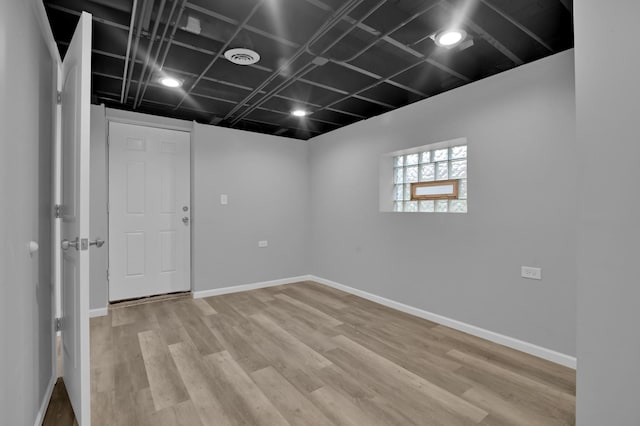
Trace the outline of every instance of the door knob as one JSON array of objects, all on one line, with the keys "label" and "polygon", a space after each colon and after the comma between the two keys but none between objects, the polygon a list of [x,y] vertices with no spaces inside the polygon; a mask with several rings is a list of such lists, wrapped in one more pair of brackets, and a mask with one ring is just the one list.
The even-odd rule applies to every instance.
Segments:
[{"label": "door knob", "polygon": [[97,240],[91,241],[89,241],[89,245],[92,246],[96,246],[97,248],[101,248],[104,244],[106,242],[99,237],[95,239]]},{"label": "door knob", "polygon": [[186,225],[190,224],[189,223],[189,217],[186,217],[186,216],[182,218],[182,222]]},{"label": "door knob", "polygon": [[70,241],[66,239],[63,239],[62,243],[61,241],[61,246],[63,250],[67,250],[71,247],[73,247],[77,250],[79,250],[79,240],[76,236],[76,238],[74,241]]}]

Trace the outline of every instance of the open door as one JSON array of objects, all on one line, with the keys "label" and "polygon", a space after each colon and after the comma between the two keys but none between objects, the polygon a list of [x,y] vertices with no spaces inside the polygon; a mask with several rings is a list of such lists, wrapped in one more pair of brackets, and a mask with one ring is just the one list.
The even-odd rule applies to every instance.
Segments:
[{"label": "open door", "polygon": [[62,64],[61,111],[61,194],[61,238],[62,314],[61,329],[64,380],[79,426],[90,426],[90,363],[89,284],[89,248],[90,158],[90,93],[92,16],[83,12]]}]

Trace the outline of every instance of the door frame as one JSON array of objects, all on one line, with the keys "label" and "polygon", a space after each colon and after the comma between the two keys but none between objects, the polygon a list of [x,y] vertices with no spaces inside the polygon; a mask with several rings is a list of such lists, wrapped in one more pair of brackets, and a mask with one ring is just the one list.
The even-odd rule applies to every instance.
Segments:
[{"label": "door frame", "polygon": [[[193,257],[193,222],[195,205],[194,198],[193,163],[194,165],[193,134],[193,127],[195,122],[189,122],[181,120],[162,117],[108,108],[106,108],[105,113],[106,141],[105,145],[106,181],[105,193],[107,205],[106,207],[107,213],[107,246],[110,247],[110,237],[111,233],[110,224],[110,213],[109,209],[110,201],[109,197],[110,191],[110,167],[111,161],[109,153],[110,136],[109,131],[111,122],[168,130],[185,132],[189,134],[189,183],[190,205],[190,224],[189,228],[190,242],[190,259],[189,264],[190,274],[189,291],[192,295],[194,290]],[[110,301],[110,277],[108,276],[106,281],[107,289],[107,299],[105,302],[108,308]],[[107,267],[110,271],[110,249],[106,250],[107,262]]]}]

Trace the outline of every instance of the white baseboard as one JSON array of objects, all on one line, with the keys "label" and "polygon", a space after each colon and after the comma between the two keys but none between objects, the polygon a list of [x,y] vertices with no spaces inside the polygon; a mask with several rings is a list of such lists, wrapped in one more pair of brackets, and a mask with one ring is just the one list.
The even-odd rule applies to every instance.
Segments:
[{"label": "white baseboard", "polygon": [[228,287],[193,292],[193,299],[201,298],[246,291],[280,285],[289,284],[303,281],[307,281],[311,279],[311,275],[300,276],[287,278],[269,281],[253,283]]},{"label": "white baseboard", "polygon": [[44,420],[45,415],[48,408],[54,387],[57,380],[56,374],[53,374],[47,387],[40,407],[36,417],[34,425],[37,426],[41,426]]},{"label": "white baseboard", "polygon": [[379,296],[319,277],[311,276],[307,279],[312,281],[350,293],[380,304],[451,328],[527,353],[567,367],[575,369],[577,364],[576,358],[559,352],[514,338],[490,331],[479,327],[436,314]]},{"label": "white baseboard", "polygon": [[91,318],[98,317],[107,316],[108,314],[108,308],[106,307],[104,308],[102,308],[90,309],[89,313],[89,317]]}]

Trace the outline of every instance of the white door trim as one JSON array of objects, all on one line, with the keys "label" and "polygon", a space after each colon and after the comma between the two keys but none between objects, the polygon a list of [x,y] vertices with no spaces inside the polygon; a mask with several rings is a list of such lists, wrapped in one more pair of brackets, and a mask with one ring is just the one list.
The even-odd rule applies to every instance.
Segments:
[{"label": "white door trim", "polygon": [[193,130],[193,122],[189,121],[165,117],[155,116],[147,114],[127,111],[110,108],[105,108],[105,114],[108,128],[110,122],[137,125],[157,128],[169,130],[183,131],[191,134]]}]

